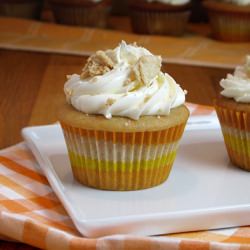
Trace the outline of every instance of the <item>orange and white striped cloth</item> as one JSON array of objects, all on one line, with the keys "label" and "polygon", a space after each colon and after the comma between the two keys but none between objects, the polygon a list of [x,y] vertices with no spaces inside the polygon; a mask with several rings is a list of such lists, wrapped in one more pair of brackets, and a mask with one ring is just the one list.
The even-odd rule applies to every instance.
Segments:
[{"label": "orange and white striped cloth", "polygon": [[[160,249],[191,250],[189,249],[209,250],[227,249],[234,250],[245,250],[250,249],[250,227],[232,228],[228,229],[167,235],[144,237],[129,235],[112,235],[95,239],[88,239],[81,236],[74,226],[70,218],[51,188],[47,180],[41,171],[34,157],[24,142],[0,151],[0,234],[8,238],[22,242],[44,249],[56,249],[67,250],[86,249],[90,250],[99,249],[117,249],[121,250],[138,249]],[[211,107],[206,107],[193,104],[188,104],[192,115],[214,115],[214,111]]]}]

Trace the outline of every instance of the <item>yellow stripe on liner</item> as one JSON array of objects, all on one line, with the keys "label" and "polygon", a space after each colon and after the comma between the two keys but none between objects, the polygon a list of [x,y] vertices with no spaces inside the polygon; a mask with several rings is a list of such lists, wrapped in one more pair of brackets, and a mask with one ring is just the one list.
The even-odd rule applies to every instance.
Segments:
[{"label": "yellow stripe on liner", "polygon": [[241,154],[248,155],[250,156],[250,139],[246,138],[243,138],[238,135],[234,135],[226,133],[224,133],[223,135],[226,143],[232,150],[237,152]]},{"label": "yellow stripe on liner", "polygon": [[79,155],[71,151],[70,150],[69,155],[72,166],[82,168],[89,168],[93,169],[100,168],[100,167],[107,170],[108,169],[126,170],[139,167],[139,168],[144,169],[148,169],[156,167],[162,167],[166,165],[172,165],[176,156],[176,151],[174,151],[155,159],[146,160],[128,161],[125,162],[121,161],[113,162],[115,161],[108,161],[95,159],[87,158],[81,155]]}]

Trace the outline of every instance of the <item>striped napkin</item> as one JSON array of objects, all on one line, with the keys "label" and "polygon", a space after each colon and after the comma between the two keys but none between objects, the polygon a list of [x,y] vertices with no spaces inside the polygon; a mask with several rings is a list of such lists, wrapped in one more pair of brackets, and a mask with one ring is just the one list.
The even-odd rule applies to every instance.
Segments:
[{"label": "striped napkin", "polygon": [[[153,250],[160,249],[191,250],[191,249],[208,250],[228,249],[233,250],[250,250],[250,227],[245,227],[208,231],[146,237],[129,235],[112,235],[95,239],[89,239],[82,237],[76,229],[67,213],[54,193],[34,157],[24,142],[0,151],[0,234],[5,237],[38,247],[44,249],[59,249],[63,250],[88,249],[118,249],[122,250],[137,249]],[[192,117],[199,115],[210,117],[215,117],[214,111],[211,107],[207,107],[194,104],[188,104]]]}]

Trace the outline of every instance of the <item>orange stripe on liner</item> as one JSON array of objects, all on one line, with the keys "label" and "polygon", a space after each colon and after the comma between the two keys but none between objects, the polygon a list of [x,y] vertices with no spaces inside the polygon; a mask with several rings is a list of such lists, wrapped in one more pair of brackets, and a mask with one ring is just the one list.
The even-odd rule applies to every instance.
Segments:
[{"label": "orange stripe on liner", "polygon": [[102,140],[109,141],[114,143],[131,144],[129,145],[140,144],[138,145],[144,144],[146,145],[171,143],[175,142],[179,140],[184,130],[185,124],[181,124],[174,127],[169,128],[165,130],[156,131],[134,132],[115,132],[91,130],[86,130],[81,128],[77,128],[69,126],[63,123],[60,123],[64,130],[71,134],[84,137],[98,140]]}]

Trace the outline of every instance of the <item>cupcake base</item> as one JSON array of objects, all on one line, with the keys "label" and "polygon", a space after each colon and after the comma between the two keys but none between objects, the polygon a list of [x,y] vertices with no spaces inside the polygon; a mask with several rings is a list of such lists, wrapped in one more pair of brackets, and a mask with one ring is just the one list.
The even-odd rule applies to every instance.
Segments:
[{"label": "cupcake base", "polygon": [[204,4],[208,11],[209,18],[212,30],[212,36],[216,39],[223,41],[234,42],[239,42],[250,41],[250,6],[239,6],[228,3],[217,2],[213,1],[206,1]]},{"label": "cupcake base", "polygon": [[[158,185],[165,181],[170,174],[171,168],[175,159],[179,141],[182,135],[189,113],[185,106],[176,109],[170,117],[163,117],[159,119],[156,117],[151,117],[151,122],[149,125],[150,117],[142,117],[139,122],[124,118],[113,118],[109,120],[101,116],[87,116],[77,111],[71,111],[68,113],[62,110],[59,118],[64,135],[74,176],[79,182],[87,186],[99,189],[112,190],[136,190],[148,188]],[[158,126],[157,130],[152,129],[154,124]],[[130,121],[130,126],[126,125]],[[67,106],[66,110],[71,109]],[[178,114],[176,119],[173,117]],[[78,118],[75,117],[78,113]]]},{"label": "cupcake base", "polygon": [[174,5],[155,2],[148,2],[144,0],[140,0],[134,1],[129,1],[129,5],[132,27],[135,32],[145,34],[159,34],[168,35],[179,36],[183,34],[186,28],[189,17],[191,12],[190,9],[190,4]]},{"label": "cupcake base", "polygon": [[185,31],[188,20],[190,15],[190,11],[174,12],[157,12],[132,10],[131,13],[132,26],[133,30],[137,33],[146,34],[160,34],[177,36],[181,36]]},{"label": "cupcake base", "polygon": [[3,16],[7,16],[20,18],[35,19],[40,19],[40,15],[43,7],[43,0],[26,0],[20,1],[16,0],[10,1],[6,0],[2,0],[0,3],[0,15]]},{"label": "cupcake base", "polygon": [[217,101],[215,106],[218,117],[220,121],[222,131],[228,155],[232,163],[237,166],[245,170],[250,171],[250,114],[249,105],[245,104],[238,104],[232,100],[226,100],[226,98],[221,98],[221,100]]},{"label": "cupcake base", "polygon": [[83,26],[94,27],[105,28],[107,25],[107,21],[108,17],[111,7],[110,0],[104,0],[100,2],[96,3],[92,1],[85,0],[85,1],[74,0],[70,1],[60,0],[51,0],[52,9],[57,23],[79,26]]}]

